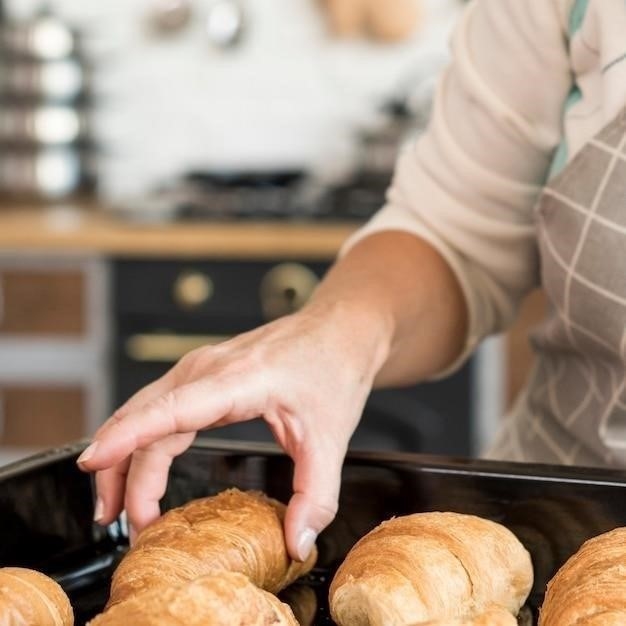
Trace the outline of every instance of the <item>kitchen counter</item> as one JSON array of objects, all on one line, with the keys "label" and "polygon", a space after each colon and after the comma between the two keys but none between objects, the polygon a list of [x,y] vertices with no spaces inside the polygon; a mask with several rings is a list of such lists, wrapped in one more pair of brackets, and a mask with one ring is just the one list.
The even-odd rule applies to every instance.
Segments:
[{"label": "kitchen counter", "polygon": [[70,254],[93,253],[109,256],[153,257],[204,257],[245,259],[292,258],[328,259],[335,256],[343,241],[358,227],[357,223],[281,222],[210,222],[137,223],[122,220],[97,207],[87,205],[29,206],[17,207],[0,204],[0,251]]}]

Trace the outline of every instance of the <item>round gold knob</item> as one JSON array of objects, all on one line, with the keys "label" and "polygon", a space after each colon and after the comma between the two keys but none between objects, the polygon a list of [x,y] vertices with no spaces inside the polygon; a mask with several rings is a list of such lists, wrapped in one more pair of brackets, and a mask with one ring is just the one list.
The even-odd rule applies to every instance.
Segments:
[{"label": "round gold knob", "polygon": [[295,312],[305,304],[320,281],[316,274],[306,266],[296,263],[285,263],[273,267],[264,277],[260,286],[260,297],[263,314],[267,320],[271,320]]},{"label": "round gold knob", "polygon": [[186,271],[177,278],[173,286],[173,296],[176,303],[183,309],[190,310],[197,308],[209,301],[213,295],[214,291],[214,286],[210,277],[203,273],[198,271]]}]

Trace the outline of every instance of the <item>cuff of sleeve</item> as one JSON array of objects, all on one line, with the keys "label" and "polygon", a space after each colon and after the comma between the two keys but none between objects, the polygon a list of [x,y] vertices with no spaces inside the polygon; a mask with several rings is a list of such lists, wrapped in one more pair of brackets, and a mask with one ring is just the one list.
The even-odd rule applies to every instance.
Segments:
[{"label": "cuff of sleeve", "polygon": [[470,269],[463,261],[461,255],[455,252],[425,226],[407,216],[406,212],[393,205],[387,205],[367,223],[346,240],[339,251],[339,257],[343,256],[360,241],[376,233],[388,231],[399,231],[412,234],[426,241],[436,249],[447,262],[458,281],[465,299],[468,313],[468,330],[462,353],[447,367],[431,376],[428,381],[436,381],[445,378],[460,369],[471,355],[484,336],[484,329],[479,320],[485,319],[482,313],[479,299],[474,288]]}]

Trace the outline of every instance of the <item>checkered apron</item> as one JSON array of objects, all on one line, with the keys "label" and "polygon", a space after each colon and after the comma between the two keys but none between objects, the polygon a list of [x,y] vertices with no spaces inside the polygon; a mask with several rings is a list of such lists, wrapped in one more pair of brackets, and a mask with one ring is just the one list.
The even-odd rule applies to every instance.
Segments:
[{"label": "checkered apron", "polygon": [[564,170],[545,187],[536,207],[536,221],[541,263],[541,280],[550,304],[547,320],[530,337],[536,354],[536,364],[526,390],[504,424],[488,457],[523,461],[586,465],[626,465],[626,108],[585,146]]}]

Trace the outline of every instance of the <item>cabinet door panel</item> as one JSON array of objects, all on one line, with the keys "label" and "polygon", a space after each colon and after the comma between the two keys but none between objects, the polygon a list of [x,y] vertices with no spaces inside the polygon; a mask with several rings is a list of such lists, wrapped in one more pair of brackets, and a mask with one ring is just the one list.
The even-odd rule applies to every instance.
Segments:
[{"label": "cabinet door panel", "polygon": [[86,424],[85,414],[86,396],[85,390],[80,387],[75,387],[36,385],[10,385],[0,387],[0,444],[5,446],[26,447],[48,447],[64,444],[85,436]]},{"label": "cabinet door panel", "polygon": [[0,295],[1,299],[0,322],[0,333],[14,335],[40,335],[79,336],[84,334],[86,329],[85,298],[85,276],[80,270],[56,270],[52,271],[40,270],[7,269],[0,272]]}]

